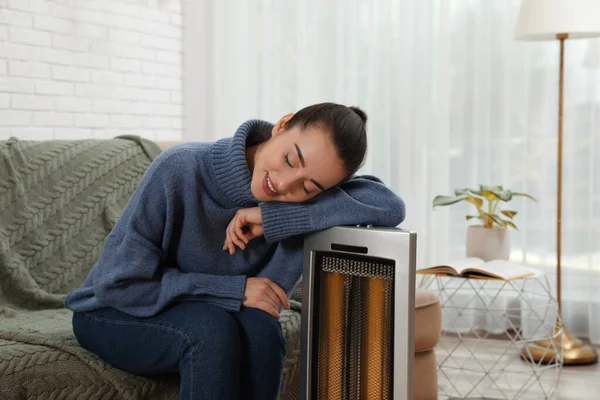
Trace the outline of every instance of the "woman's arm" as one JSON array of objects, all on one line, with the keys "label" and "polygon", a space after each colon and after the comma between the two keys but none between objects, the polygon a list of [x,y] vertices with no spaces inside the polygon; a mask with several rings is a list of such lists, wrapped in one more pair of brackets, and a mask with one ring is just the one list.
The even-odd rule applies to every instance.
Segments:
[{"label": "woman's arm", "polygon": [[191,161],[185,152],[166,151],[157,157],[144,176],[113,229],[106,239],[104,248],[92,271],[95,294],[101,302],[128,314],[143,317],[155,315],[171,303],[185,298],[210,302],[232,311],[239,310],[243,299],[246,277],[242,275],[236,276],[222,276],[198,273],[185,273],[175,267],[165,267],[165,259],[179,212],[183,209],[181,192],[182,188],[181,179],[188,179]]},{"label": "woman's arm", "polygon": [[134,316],[145,317],[156,315],[168,305],[178,300],[190,299],[210,302],[230,311],[238,311],[242,303],[246,276],[224,276],[196,273],[184,273],[176,267],[160,267],[161,253],[157,247],[140,239],[130,238],[112,238],[108,240],[95,268],[94,275],[94,288],[96,296],[102,303]]},{"label": "woman's arm", "polygon": [[303,236],[295,236],[281,241],[277,244],[272,256],[258,275],[260,277],[266,277],[281,287],[287,295],[290,295],[292,290],[302,274],[303,266],[303,248],[304,240]]},{"label": "woman's arm", "polygon": [[309,201],[301,203],[266,202],[259,204],[261,213],[265,239],[271,243],[293,236],[341,225],[370,224],[379,226],[394,227],[401,223],[405,217],[405,205],[401,198],[388,188],[376,177],[366,175],[353,178],[335,187],[330,189]]}]

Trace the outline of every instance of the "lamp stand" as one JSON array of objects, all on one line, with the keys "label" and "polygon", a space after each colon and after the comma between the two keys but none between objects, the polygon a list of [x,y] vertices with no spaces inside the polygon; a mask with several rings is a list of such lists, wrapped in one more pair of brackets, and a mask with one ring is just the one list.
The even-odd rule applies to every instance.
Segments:
[{"label": "lamp stand", "polygon": [[[578,365],[593,364],[598,361],[598,354],[592,346],[584,344],[578,339],[568,334],[562,324],[560,318],[562,310],[561,305],[561,244],[562,222],[562,165],[563,155],[562,151],[563,143],[563,103],[564,81],[564,44],[569,34],[557,34],[557,38],[560,42],[559,95],[558,143],[557,199],[557,231],[556,235],[557,259],[557,294],[558,314],[553,337],[555,348],[562,349],[563,365]],[[522,351],[522,357],[527,360],[545,363],[554,363],[561,357],[555,353],[550,345],[550,339],[528,344]]]}]

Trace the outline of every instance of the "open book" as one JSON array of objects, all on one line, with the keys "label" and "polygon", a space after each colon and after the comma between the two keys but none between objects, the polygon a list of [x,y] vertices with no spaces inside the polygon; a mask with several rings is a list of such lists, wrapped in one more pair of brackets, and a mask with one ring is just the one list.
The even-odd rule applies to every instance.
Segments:
[{"label": "open book", "polygon": [[442,265],[434,266],[417,270],[417,274],[431,274],[447,276],[455,276],[484,279],[489,279],[508,280],[518,279],[534,275],[533,270],[523,266],[503,260],[496,260],[485,262],[481,259],[477,258],[468,258],[460,260]]}]

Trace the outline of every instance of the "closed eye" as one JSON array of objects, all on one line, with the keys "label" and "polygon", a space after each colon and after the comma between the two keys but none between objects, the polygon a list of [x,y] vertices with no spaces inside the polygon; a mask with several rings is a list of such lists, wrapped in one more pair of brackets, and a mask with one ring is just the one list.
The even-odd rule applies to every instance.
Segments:
[{"label": "closed eye", "polygon": [[[284,159],[286,163],[289,167],[294,168],[289,159],[289,153],[287,153],[284,155]],[[303,190],[307,196],[310,196],[312,192],[305,187],[303,183],[302,188]],[[322,186],[317,182],[313,180],[312,180],[315,185],[320,188],[321,192],[322,191],[324,190]],[[299,153],[299,157],[300,155],[302,153]],[[299,151],[298,147],[297,150]]]}]

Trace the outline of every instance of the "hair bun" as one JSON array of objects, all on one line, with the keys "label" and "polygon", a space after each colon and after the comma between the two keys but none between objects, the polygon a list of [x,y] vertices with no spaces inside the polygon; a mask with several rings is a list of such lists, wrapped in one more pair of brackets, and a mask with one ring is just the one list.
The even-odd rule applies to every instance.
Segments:
[{"label": "hair bun", "polygon": [[364,111],[357,107],[351,106],[350,109],[351,109],[360,117],[363,122],[363,124],[366,124],[368,119],[366,114]]}]

